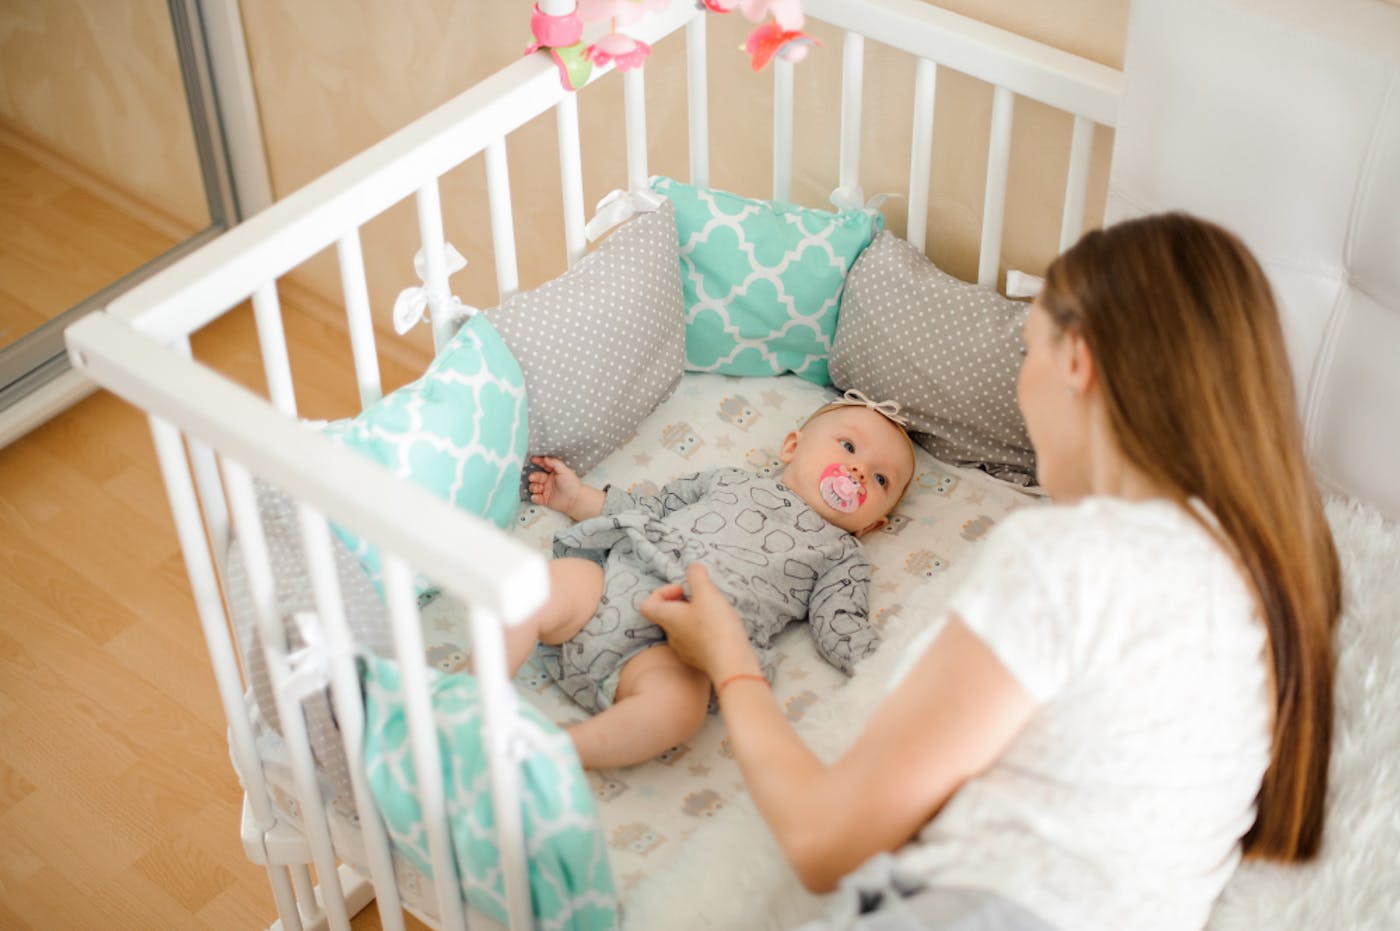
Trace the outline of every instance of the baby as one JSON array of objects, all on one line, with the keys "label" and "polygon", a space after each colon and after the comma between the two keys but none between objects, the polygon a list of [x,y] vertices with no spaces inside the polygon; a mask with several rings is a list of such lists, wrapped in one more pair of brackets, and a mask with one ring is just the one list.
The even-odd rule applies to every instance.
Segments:
[{"label": "baby", "polygon": [[559,460],[543,457],[531,460],[541,469],[529,477],[531,501],[568,515],[578,523],[556,534],[549,600],[533,617],[506,632],[510,668],[517,671],[538,644],[547,671],[576,702],[596,715],[569,730],[585,768],[609,768],[640,763],[691,737],[703,723],[710,701],[709,679],[680,660],[666,644],[662,630],[640,616],[637,607],[656,588],[683,580],[687,565],[699,561],[742,616],[767,678],[772,676],[772,640],[789,622],[809,618],[821,656],[847,673],[880,642],[867,617],[867,586],[871,569],[857,538],[884,526],[914,474],[914,450],[892,403],[877,405],[852,392],[818,410],[784,440],[779,454],[785,470],[773,479],[732,467],[697,473],[667,484],[655,496],[633,496],[614,487],[590,488]]}]

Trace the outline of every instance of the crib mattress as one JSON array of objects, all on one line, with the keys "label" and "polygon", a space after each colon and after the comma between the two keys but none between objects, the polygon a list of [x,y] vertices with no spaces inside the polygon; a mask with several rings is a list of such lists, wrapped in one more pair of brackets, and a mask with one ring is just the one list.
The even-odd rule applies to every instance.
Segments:
[{"label": "crib mattress", "polygon": [[[649,494],[671,479],[695,471],[735,465],[763,472],[780,470],[778,451],[785,435],[836,393],[793,376],[748,378],[688,372],[673,395],[640,425],[635,435],[583,478],[591,485],[611,484]],[[713,716],[694,738],[643,765],[590,774],[618,888],[624,902],[653,865],[667,858],[745,790],[718,716]],[[1038,500],[1034,495],[997,481],[979,471],[945,465],[918,448],[912,485],[887,527],[863,539],[873,566],[870,600],[873,623],[880,630],[921,591],[935,590],[922,585],[972,555],[977,542],[1009,512]],[[792,624],[780,635],[774,691],[788,718],[794,722],[831,699],[847,678],[819,657],[806,624]],[[446,595],[429,603],[421,613],[428,660],[447,672],[465,668],[469,639],[465,608]],[[530,661],[515,680],[520,693],[562,726],[582,719],[584,714]],[[526,504],[512,533],[548,555],[554,532],[569,523],[565,516]],[[365,863],[349,799],[333,799],[329,806],[338,850],[349,863]],[[405,902],[422,911],[433,913],[431,882],[403,860],[396,865]],[[289,772],[272,765],[273,791],[285,813],[297,821]],[[939,606],[919,605],[921,615]]]}]

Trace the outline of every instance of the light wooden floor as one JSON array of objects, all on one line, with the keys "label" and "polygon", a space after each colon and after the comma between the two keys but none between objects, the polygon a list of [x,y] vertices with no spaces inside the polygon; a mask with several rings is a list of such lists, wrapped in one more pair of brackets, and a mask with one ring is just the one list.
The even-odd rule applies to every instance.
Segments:
[{"label": "light wooden floor", "polygon": [[[269,925],[276,915],[265,874],[246,860],[238,833],[241,793],[228,760],[224,723],[143,414],[101,392],[0,452],[0,929],[251,929]],[[288,305],[285,318],[304,414],[339,417],[353,408],[355,388],[344,367],[349,348],[343,333]],[[195,337],[196,355],[245,382],[261,383],[250,316],[242,310]],[[27,264],[45,276],[47,258],[0,272],[6,292],[42,286],[24,277]],[[411,366],[387,364],[384,384],[391,386],[411,378]],[[72,221],[77,229],[100,224],[111,210],[97,209]],[[355,922],[356,929],[380,927],[372,907]]]},{"label": "light wooden floor", "polygon": [[13,341],[131,271],[168,250],[174,243],[169,237],[118,210],[9,145],[0,145],[0,345]]}]

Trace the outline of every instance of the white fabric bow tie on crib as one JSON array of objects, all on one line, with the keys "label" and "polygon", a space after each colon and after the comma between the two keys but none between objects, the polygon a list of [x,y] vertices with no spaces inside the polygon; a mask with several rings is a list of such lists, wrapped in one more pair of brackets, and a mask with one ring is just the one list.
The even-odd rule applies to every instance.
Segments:
[{"label": "white fabric bow tie on crib", "polygon": [[1015,299],[1030,298],[1037,298],[1044,284],[1044,278],[1013,269],[1007,271],[1006,276],[1005,294],[1009,298]]},{"label": "white fabric bow tie on crib", "polygon": [[[401,336],[423,319],[430,305],[429,289],[427,283],[427,264],[424,252],[421,248],[414,256],[415,271],[422,285],[401,290],[394,301],[393,320],[396,332]],[[446,267],[445,278],[467,267],[468,261],[451,243],[444,243],[444,256]],[[458,321],[471,317],[479,309],[464,303],[454,295],[448,293],[448,315],[451,320]]]},{"label": "white fabric bow tie on crib", "polygon": [[304,645],[286,656],[289,672],[288,677],[283,686],[283,692],[298,702],[330,685],[333,654],[322,638],[319,619],[313,612],[300,611],[293,614],[293,618]]},{"label": "white fabric bow tie on crib", "polygon": [[665,202],[665,197],[648,190],[629,191],[617,189],[604,196],[597,204],[594,218],[588,222],[585,228],[585,236],[591,242],[613,227],[638,214],[652,212],[660,208]]},{"label": "white fabric bow tie on crib", "polygon": [[864,210],[878,212],[886,200],[902,195],[890,192],[883,192],[874,194],[866,201],[862,187],[857,186],[840,186],[833,190],[829,197],[829,201],[838,211],[855,210]]}]

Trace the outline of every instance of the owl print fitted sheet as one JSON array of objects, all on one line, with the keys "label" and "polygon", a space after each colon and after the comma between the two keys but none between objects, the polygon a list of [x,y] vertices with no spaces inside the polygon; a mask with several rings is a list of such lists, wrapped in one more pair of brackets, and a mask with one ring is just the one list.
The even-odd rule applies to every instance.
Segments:
[{"label": "owl print fitted sheet", "polygon": [[[676,392],[641,424],[635,436],[582,477],[591,486],[614,484],[633,492],[655,493],[665,482],[691,472],[734,465],[770,475],[782,471],[778,453],[784,436],[837,393],[791,376],[755,379],[687,372]],[[618,888],[623,901],[654,860],[680,845],[744,791],[720,718],[712,715],[697,736],[650,762],[625,769],[590,773]],[[862,539],[873,566],[869,603],[875,626],[881,629],[921,583],[973,554],[977,542],[1013,509],[1035,503],[1036,498],[977,471],[944,465],[916,446],[916,470],[909,489],[887,527]],[[779,636],[773,687],[786,715],[795,722],[839,688],[847,678],[818,655],[806,623],[793,623]],[[445,671],[464,668],[468,638],[464,609],[445,596],[424,609],[424,626],[429,659]],[[516,683],[523,695],[563,726],[585,716],[532,660],[521,671]],[[562,515],[524,504],[514,532],[517,538],[549,554],[554,532],[570,523]]]}]

